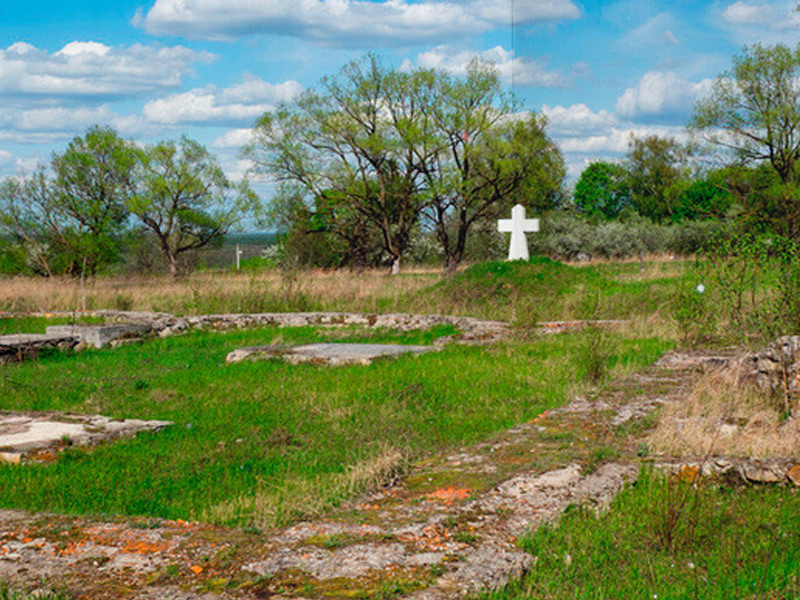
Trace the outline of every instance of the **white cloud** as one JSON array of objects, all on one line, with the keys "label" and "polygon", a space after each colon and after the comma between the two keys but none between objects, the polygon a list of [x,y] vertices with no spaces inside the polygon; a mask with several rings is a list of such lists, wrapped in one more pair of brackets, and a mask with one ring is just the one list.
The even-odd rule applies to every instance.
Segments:
[{"label": "white cloud", "polygon": [[657,117],[664,119],[684,119],[692,110],[695,101],[710,90],[713,83],[713,79],[705,79],[696,83],[685,80],[673,72],[653,72],[646,73],[635,87],[627,89],[618,99],[615,109],[618,114],[624,117],[634,119]]},{"label": "white cloud", "polygon": [[248,124],[265,112],[273,109],[278,102],[294,98],[302,89],[299,83],[290,81],[279,84],[270,84],[256,77],[248,76],[242,83],[228,88],[220,89],[213,85],[188,91],[149,102],[143,107],[143,115],[149,122],[171,125],[182,123],[207,124]]},{"label": "white cloud", "polygon": [[600,131],[605,131],[618,124],[618,120],[610,111],[602,110],[595,112],[585,104],[581,103],[567,107],[559,106],[550,107],[544,104],[542,111],[548,120],[548,131],[555,136],[581,136]]},{"label": "white cloud", "polygon": [[47,108],[27,110],[9,113],[8,117],[12,122],[5,126],[22,131],[49,132],[65,132],[70,133],[84,130],[92,125],[109,123],[116,116],[105,105],[100,107],[58,108]]},{"label": "white cloud", "polygon": [[643,45],[651,45],[662,46],[665,44],[675,46],[680,44],[674,30],[680,25],[670,13],[661,13],[650,18],[642,24],[629,32],[622,38],[622,42],[628,45],[639,47]]},{"label": "white cloud", "polygon": [[252,141],[253,130],[249,128],[240,128],[229,130],[223,135],[214,140],[211,145],[214,148],[222,149],[241,148]]},{"label": "white cloud", "polygon": [[[0,178],[11,177],[15,177],[21,174],[33,172],[41,161],[38,157],[30,157],[22,158],[7,151],[0,150]],[[0,140],[4,140],[2,133],[0,133]]]},{"label": "white cloud", "polygon": [[14,155],[7,151],[0,150],[0,167],[5,167],[15,162],[14,159]]},{"label": "white cloud", "polygon": [[54,53],[21,42],[15,43],[4,50],[0,49],[0,95],[17,96],[76,98],[106,98],[127,96],[174,88],[180,85],[182,77],[189,70],[192,63],[211,60],[214,56],[205,52],[197,52],[181,46],[167,47],[136,45],[114,48],[95,42],[73,41]]},{"label": "white cloud", "polygon": [[[368,44],[386,46],[436,41],[451,37],[480,34],[511,23],[511,0],[468,0],[461,2],[453,0],[386,0],[379,2],[364,0],[259,0],[157,0],[143,18],[139,13],[133,20],[135,25],[143,25],[149,33],[211,39],[228,39],[244,35],[259,33],[303,37],[323,44],[352,45]],[[571,0],[516,0],[515,20],[520,26],[538,22],[578,18],[581,12]]]},{"label": "white cloud", "polygon": [[[420,53],[416,59],[416,63],[419,67],[446,70],[459,75],[465,74],[470,61],[476,57],[486,62],[493,64],[505,81],[524,86],[555,87],[564,87],[570,85],[570,79],[557,72],[548,71],[544,65],[530,59],[522,57],[515,57],[512,51],[499,46],[480,52],[453,49],[448,46],[440,45],[427,52]],[[405,61],[404,68],[411,67],[410,61]]]},{"label": "white cloud", "polygon": [[568,177],[576,178],[590,162],[598,160],[617,161],[627,152],[632,137],[644,137],[654,135],[674,138],[682,142],[688,141],[689,136],[683,126],[658,124],[644,125],[624,120],[606,110],[595,111],[584,103],[567,106],[543,106],[542,111],[548,118],[547,131],[563,153],[568,167]]},{"label": "white cloud", "polygon": [[722,18],[730,24],[744,26],[754,26],[771,30],[782,31],[800,28],[800,14],[796,1],[772,3],[763,3],[749,2],[740,0],[726,7],[722,14]]},{"label": "white cloud", "polygon": [[788,29],[800,27],[800,13],[798,13],[796,2],[780,2],[776,4],[745,2],[740,0],[727,7],[721,15],[724,20],[735,25],[754,25],[761,26],[771,29]]},{"label": "white cloud", "polygon": [[599,158],[624,154],[628,149],[631,138],[635,137],[639,138],[654,135],[665,137],[672,137],[684,142],[689,138],[683,127],[657,126],[636,126],[628,124],[623,124],[604,133],[596,135],[560,139],[558,143],[563,152],[567,153],[585,155],[589,154],[595,155]]}]

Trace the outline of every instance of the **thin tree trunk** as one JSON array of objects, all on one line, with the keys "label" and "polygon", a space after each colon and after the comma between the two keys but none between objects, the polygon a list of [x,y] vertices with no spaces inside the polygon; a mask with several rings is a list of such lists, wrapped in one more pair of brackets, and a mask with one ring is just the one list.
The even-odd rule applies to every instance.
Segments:
[{"label": "thin tree trunk", "polygon": [[178,266],[177,256],[169,252],[168,256],[169,268],[171,276],[175,279],[178,279],[180,274]]}]

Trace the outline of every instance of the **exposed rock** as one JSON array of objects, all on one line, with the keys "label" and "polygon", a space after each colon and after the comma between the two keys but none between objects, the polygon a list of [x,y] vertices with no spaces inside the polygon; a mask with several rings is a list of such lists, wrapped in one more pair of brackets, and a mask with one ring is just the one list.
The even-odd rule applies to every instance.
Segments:
[{"label": "exposed rock", "polygon": [[78,345],[80,341],[79,336],[75,335],[49,333],[51,334],[17,334],[0,336],[0,365],[16,362],[33,358],[45,350],[67,350]]},{"label": "exposed rock", "polygon": [[[411,563],[412,557],[408,556],[403,544],[395,543],[386,545],[368,544],[361,544],[349,546],[333,551],[317,548],[307,548],[301,553],[287,547],[281,548],[268,560],[246,566],[246,570],[266,576],[270,576],[291,569],[300,569],[321,580],[340,578],[356,578],[367,574],[372,570],[385,569],[392,565],[405,566]],[[412,556],[419,557],[419,553]]]},{"label": "exposed rock", "polygon": [[61,447],[69,445],[87,445],[96,443],[102,440],[132,436],[143,431],[157,431],[172,424],[165,421],[117,420],[102,416],[59,414],[52,413],[31,415],[10,413],[0,415],[0,459],[6,462],[17,463],[31,453],[54,447]]},{"label": "exposed rock", "polygon": [[699,352],[677,352],[673,351],[666,354],[656,362],[656,366],[661,368],[668,369],[719,368],[729,365],[733,357],[724,354],[714,355],[710,355]]},{"label": "exposed rock", "polygon": [[427,346],[380,344],[325,343],[312,344],[292,347],[266,346],[244,348],[231,352],[226,359],[227,364],[237,363],[247,360],[281,359],[292,364],[312,363],[333,366],[356,365],[368,365],[377,359],[394,358],[407,354],[420,354],[439,350],[439,347]]},{"label": "exposed rock", "polygon": [[786,336],[780,338],[765,348],[757,352],[747,354],[731,362],[730,369],[740,383],[754,386],[768,394],[785,394],[792,398],[800,397],[800,373],[798,369],[800,365],[800,336]]},{"label": "exposed rock", "polygon": [[796,465],[791,467],[787,473],[787,478],[796,486],[800,486],[800,465]]},{"label": "exposed rock", "polygon": [[103,348],[111,342],[131,338],[137,338],[152,332],[152,326],[148,323],[120,323],[118,324],[94,325],[59,325],[47,327],[47,334],[77,337],[84,343],[94,348]]},{"label": "exposed rock", "polygon": [[458,589],[460,595],[474,594],[484,589],[494,590],[499,588],[507,581],[520,578],[533,562],[533,556],[513,547],[502,547],[487,545],[482,545],[478,550],[469,555],[464,564],[460,566],[453,572],[443,576],[438,584],[440,595],[442,591],[452,587]]},{"label": "exposed rock", "polygon": [[785,458],[775,459],[757,459],[734,457],[715,457],[707,460],[689,461],[663,461],[655,463],[655,467],[679,476],[691,469],[697,474],[701,474],[706,477],[716,477],[740,484],[777,484],[784,483],[796,485],[800,485],[800,467],[795,460]]}]

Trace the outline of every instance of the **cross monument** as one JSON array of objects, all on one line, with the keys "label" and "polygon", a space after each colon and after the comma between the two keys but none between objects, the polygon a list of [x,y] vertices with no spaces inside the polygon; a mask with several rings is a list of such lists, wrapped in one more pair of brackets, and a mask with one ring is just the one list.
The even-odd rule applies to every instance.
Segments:
[{"label": "cross monument", "polygon": [[498,231],[503,232],[510,232],[511,236],[508,260],[529,260],[529,254],[526,236],[527,232],[539,232],[539,219],[526,219],[525,209],[522,205],[518,204],[512,208],[512,219],[502,219],[498,221]]}]

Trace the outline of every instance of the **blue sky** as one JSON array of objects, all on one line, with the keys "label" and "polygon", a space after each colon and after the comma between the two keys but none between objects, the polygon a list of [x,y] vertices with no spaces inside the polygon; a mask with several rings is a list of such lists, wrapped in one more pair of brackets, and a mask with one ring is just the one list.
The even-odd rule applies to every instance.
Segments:
[{"label": "blue sky", "polygon": [[0,177],[29,171],[93,124],[113,125],[126,137],[143,143],[189,135],[216,151],[231,177],[242,177],[248,166],[237,157],[255,117],[368,51],[376,51],[394,65],[435,67],[459,72],[475,54],[495,62],[508,86],[512,84],[525,109],[547,113],[550,133],[563,150],[573,178],[593,159],[616,159],[624,153],[631,134],[682,135],[694,102],[729,65],[731,56],[748,43],[796,43],[800,38],[800,18],[797,1],[727,0],[624,0],[617,2],[566,0],[512,0],[494,0],[70,0],[41,0],[37,3],[5,2],[0,8]]}]

